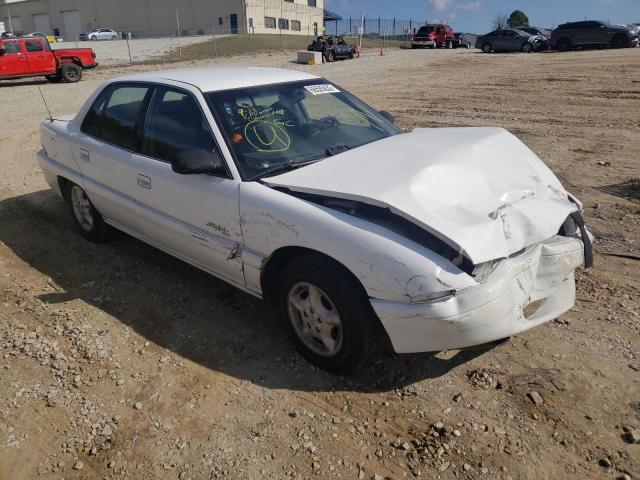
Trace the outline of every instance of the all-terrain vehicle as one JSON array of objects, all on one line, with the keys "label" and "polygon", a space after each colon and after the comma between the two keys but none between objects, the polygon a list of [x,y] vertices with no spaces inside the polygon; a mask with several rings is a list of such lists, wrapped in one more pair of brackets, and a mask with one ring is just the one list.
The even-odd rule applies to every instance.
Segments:
[{"label": "all-terrain vehicle", "polygon": [[307,49],[310,51],[322,52],[325,61],[330,62],[341,59],[353,59],[356,51],[355,47],[347,43],[347,42],[343,36],[319,36],[317,39],[313,40]]}]

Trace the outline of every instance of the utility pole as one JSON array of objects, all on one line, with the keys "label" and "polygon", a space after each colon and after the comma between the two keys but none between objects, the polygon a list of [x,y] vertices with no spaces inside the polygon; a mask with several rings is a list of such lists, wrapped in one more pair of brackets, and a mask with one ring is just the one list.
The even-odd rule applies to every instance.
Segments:
[{"label": "utility pole", "polygon": [[9,30],[11,33],[11,34],[15,33],[13,31],[11,15],[9,8],[8,10],[8,14]]},{"label": "utility pole", "polygon": [[177,30],[178,45],[179,57],[181,57],[181,34],[180,25],[179,12],[177,9],[176,12]]}]

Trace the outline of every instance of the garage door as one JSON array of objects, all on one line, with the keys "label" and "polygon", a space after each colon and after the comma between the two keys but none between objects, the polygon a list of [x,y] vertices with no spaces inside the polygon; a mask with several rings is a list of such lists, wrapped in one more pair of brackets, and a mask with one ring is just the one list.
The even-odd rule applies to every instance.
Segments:
[{"label": "garage door", "polygon": [[48,14],[38,14],[33,16],[35,27],[35,31],[43,33],[48,35],[52,33],[49,16]]},{"label": "garage door", "polygon": [[81,33],[81,26],[80,15],[78,10],[74,10],[72,11],[62,11],[62,16],[64,28],[64,36],[65,40],[72,41]]},{"label": "garage door", "polygon": [[10,30],[15,33],[25,33],[23,30],[23,26],[21,17],[11,17],[10,21],[7,22],[7,26],[8,25]]}]

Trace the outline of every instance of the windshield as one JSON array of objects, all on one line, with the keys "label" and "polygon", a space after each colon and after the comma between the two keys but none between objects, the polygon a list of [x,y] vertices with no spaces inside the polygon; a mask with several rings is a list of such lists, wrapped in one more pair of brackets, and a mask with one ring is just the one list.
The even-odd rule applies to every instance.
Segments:
[{"label": "windshield", "polygon": [[353,96],[323,79],[286,83],[207,93],[206,97],[215,115],[244,179],[251,180],[300,166],[400,133],[399,129],[377,112]]},{"label": "windshield", "polygon": [[435,27],[431,26],[426,27],[424,26],[419,29],[417,34],[420,35],[425,35],[429,33],[435,32]]}]

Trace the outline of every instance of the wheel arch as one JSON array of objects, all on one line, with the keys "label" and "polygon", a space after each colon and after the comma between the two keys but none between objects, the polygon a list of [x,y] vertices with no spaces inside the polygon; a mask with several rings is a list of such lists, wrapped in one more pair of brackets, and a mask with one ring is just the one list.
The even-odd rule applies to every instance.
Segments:
[{"label": "wheel arch", "polygon": [[83,68],[83,64],[80,58],[79,57],[75,57],[65,56],[66,57],[61,57],[60,60],[61,65],[64,64],[69,63],[73,63],[82,68]]},{"label": "wheel arch", "polygon": [[348,276],[353,283],[357,285],[363,295],[367,298],[369,297],[363,284],[354,273],[341,262],[325,253],[307,247],[293,246],[285,246],[279,248],[266,258],[261,269],[260,276],[260,282],[263,298],[269,302],[273,302],[276,297],[277,291],[278,279],[282,271],[289,262],[298,257],[304,255],[315,255],[322,258]]},{"label": "wheel arch", "polygon": [[57,182],[60,193],[64,201],[69,201],[69,193],[68,195],[69,185],[73,182],[66,178],[62,176],[58,175],[57,178]]}]

